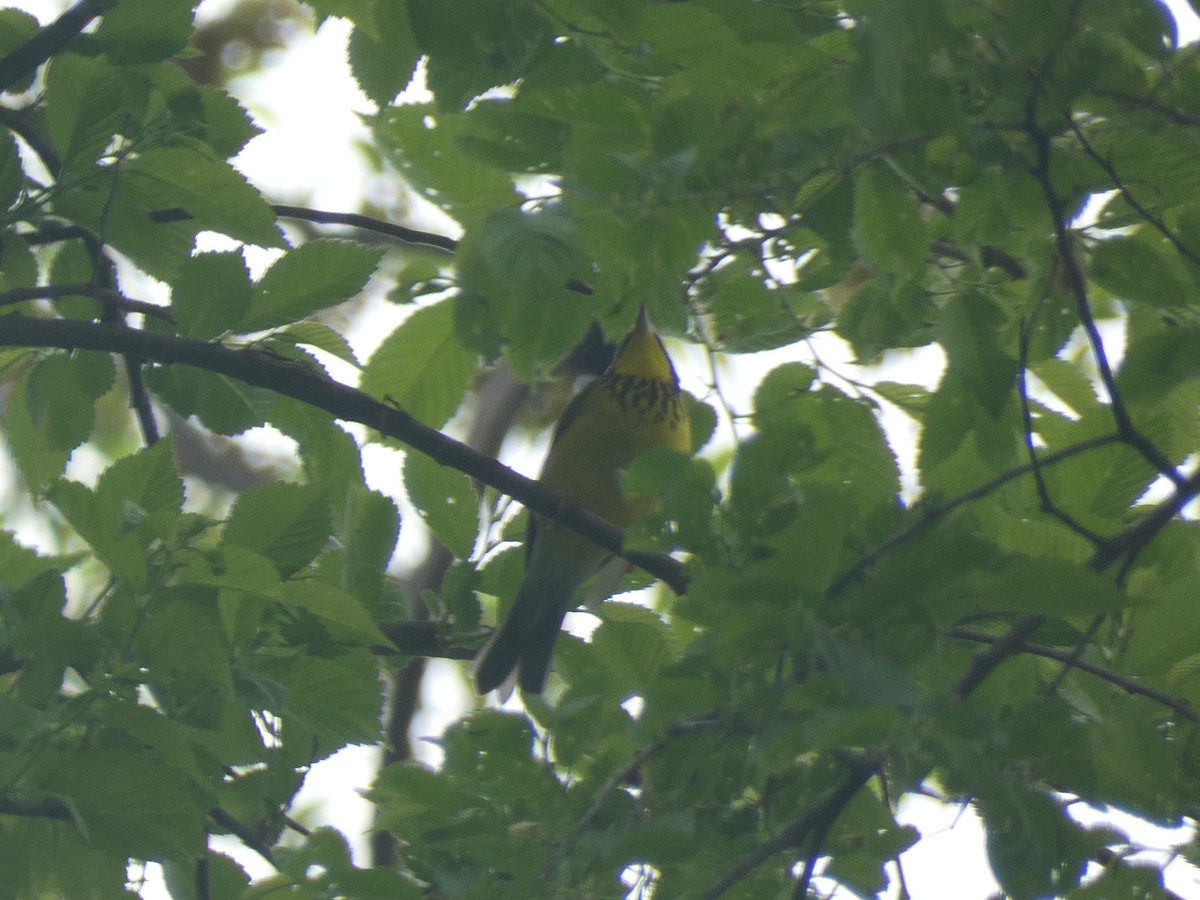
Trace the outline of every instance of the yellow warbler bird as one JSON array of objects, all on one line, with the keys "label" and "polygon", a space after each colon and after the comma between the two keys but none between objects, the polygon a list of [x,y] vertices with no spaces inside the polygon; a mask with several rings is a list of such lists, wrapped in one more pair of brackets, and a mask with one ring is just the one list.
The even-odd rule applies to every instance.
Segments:
[{"label": "yellow warbler bird", "polygon": [[[692,448],[691,427],[674,369],[642,306],[636,325],[625,337],[607,371],[587,385],[566,408],[557,424],[539,480],[622,529],[655,507],[650,498],[625,499],[619,484],[619,472],[646,448],[662,446],[688,453]],[[539,693],[543,689],[561,624],[581,586],[604,565],[611,554],[566,526],[531,513],[526,539],[525,573],[510,612],[472,665],[476,686],[481,695],[501,685],[516,671],[518,685],[527,693]]]}]

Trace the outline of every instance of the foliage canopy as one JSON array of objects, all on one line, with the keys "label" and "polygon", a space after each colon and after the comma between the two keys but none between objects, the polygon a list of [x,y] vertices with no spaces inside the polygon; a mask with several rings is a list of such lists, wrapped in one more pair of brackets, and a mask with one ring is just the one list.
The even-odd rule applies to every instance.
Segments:
[{"label": "foliage canopy", "polygon": [[[899,800],[915,791],[972,803],[984,820],[993,875],[1011,897],[1167,896],[1160,869],[1136,861],[1137,840],[1072,818],[1074,801],[1118,807],[1163,825],[1193,824],[1199,798],[1200,616],[1195,615],[1200,533],[1186,509],[1200,491],[1200,441],[1200,61],[1149,0],[857,0],[804,2],[588,0],[308,0],[312,16],[350,20],[349,67],[377,110],[369,118],[373,158],[463,227],[458,241],[369,218],[272,204],[229,163],[260,128],[187,49],[199,45],[190,0],[83,0],[52,25],[0,8],[0,357],[7,447],[16,468],[0,545],[0,897],[125,897],[128,861],[160,861],[176,897],[610,897],[641,889],[659,897],[798,897],[836,885],[868,897],[897,882],[896,857],[921,836],[895,820]],[[644,301],[663,332],[696,344],[712,361],[712,389],[694,405],[698,424],[726,418],[719,382],[750,353],[792,348],[736,416],[741,440],[688,461],[642,458],[627,475],[661,493],[663,511],[625,536],[640,565],[676,590],[654,610],[609,603],[591,642],[561,640],[558,689],[523,715],[478,708],[449,728],[437,771],[407,758],[404,704],[428,656],[468,659],[520,575],[512,524],[478,517],[474,477],[492,514],[500,491],[616,547],[622,538],[487,458],[480,422],[508,428],[513,407],[481,400],[506,367],[526,381],[548,376],[596,322],[617,335]],[[390,754],[369,795],[378,817],[374,860],[352,864],[345,835],[296,823],[288,809],[311,764],[352,743],[386,743]],[[408,447],[404,489],[446,551],[426,586],[386,576],[401,522],[395,499],[367,486],[361,451],[377,441]],[[222,507],[195,462],[201,431],[231,437],[265,424],[295,441],[296,469],[286,477],[218,481],[233,497]],[[416,310],[361,363],[331,309],[361,295],[373,278]],[[946,365],[934,388],[825,366],[817,349],[842,340],[865,365],[936,344]],[[915,490],[902,493],[897,450],[879,423],[886,412],[916,425]],[[258,883],[206,839],[231,833],[275,868]],[[334,359],[360,370],[357,390],[325,374]],[[244,248],[274,250],[271,265],[252,277]],[[432,92],[427,103],[396,101],[415,76]],[[320,237],[296,220],[360,227]],[[453,417],[471,447],[438,433]],[[196,250],[214,232],[226,249]]]}]

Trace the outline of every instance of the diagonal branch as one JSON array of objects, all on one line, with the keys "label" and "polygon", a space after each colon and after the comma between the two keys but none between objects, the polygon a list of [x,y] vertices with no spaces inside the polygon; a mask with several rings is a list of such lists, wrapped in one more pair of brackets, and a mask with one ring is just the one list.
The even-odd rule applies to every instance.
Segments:
[{"label": "diagonal branch", "polygon": [[1037,122],[1040,84],[1035,84],[1027,101],[1025,129],[1035,149],[1036,160],[1032,173],[1041,191],[1050,214],[1060,262],[1081,323],[1087,336],[1101,380],[1108,395],[1112,415],[1122,439],[1146,458],[1160,473],[1179,485],[1183,480],[1176,467],[1159,448],[1136,428],[1126,407],[1104,347],[1091,307],[1086,280],[1078,260],[1068,224],[1068,217],[1063,200],[1053,185],[1051,169],[1051,137]]},{"label": "diagonal branch", "polygon": [[116,0],[81,0],[49,25],[41,29],[30,39],[0,59],[0,92],[6,91],[14,84],[32,73],[83,31],[94,18],[116,5]]},{"label": "diagonal branch", "polygon": [[1078,123],[1069,115],[1065,117],[1085,153],[1089,157],[1105,172],[1113,186],[1136,213],[1167,240],[1179,253],[1194,264],[1200,266],[1200,255],[1185,244],[1165,224],[1162,220],[1147,209],[1135,198],[1124,181],[1117,172],[1113,163],[1099,153],[1089,141]]},{"label": "diagonal branch", "polygon": [[[873,565],[897,547],[913,539],[956,510],[994,492],[1009,482],[1032,472],[1035,467],[1031,464],[1024,464],[1007,471],[969,491],[942,504],[921,509],[917,521],[869,550],[857,559],[853,565],[834,580],[826,593],[832,598],[839,595]],[[1110,434],[1089,439],[1041,457],[1040,466],[1047,467],[1079,454],[1120,441],[1120,435]]]},{"label": "diagonal branch", "polygon": [[[1171,710],[1187,721],[1200,722],[1200,715],[1184,700],[1143,685],[1134,679],[1078,657],[1074,650],[1068,651],[1036,644],[1023,643],[1019,648],[1019,652],[1042,657],[1064,663],[1095,676],[1119,688],[1129,694],[1145,697]],[[980,630],[960,626],[951,629],[948,633],[951,637],[982,644],[995,645],[1002,637]]]},{"label": "diagonal branch", "polygon": [[810,834],[819,829],[829,829],[845,807],[876,773],[880,764],[859,761],[837,786],[831,789],[815,804],[781,830],[773,837],[745,856],[718,878],[701,896],[706,900],[713,900],[721,896],[774,854],[802,843]]},{"label": "diagonal branch", "polygon": [[417,245],[447,253],[453,253],[459,247],[456,239],[436,233],[422,231],[361,214],[335,212],[283,204],[272,205],[273,212],[282,217],[299,219],[320,224],[335,224],[344,225],[383,235],[407,244]]},{"label": "diagonal branch", "polygon": [[623,531],[554,491],[422,423],[404,411],[335,381],[318,368],[255,350],[230,348],[219,344],[137,330],[117,325],[57,319],[39,319],[13,314],[0,316],[0,346],[29,346],[95,350],[127,354],[162,363],[188,365],[227,376],[287,396],[323,410],[344,421],[357,422],[400,441],[440,463],[460,471],[519,500],[530,509],[562,523],[612,553],[618,555],[666,583],[674,592],[683,593],[688,582],[681,563],[666,555],[622,550]]}]

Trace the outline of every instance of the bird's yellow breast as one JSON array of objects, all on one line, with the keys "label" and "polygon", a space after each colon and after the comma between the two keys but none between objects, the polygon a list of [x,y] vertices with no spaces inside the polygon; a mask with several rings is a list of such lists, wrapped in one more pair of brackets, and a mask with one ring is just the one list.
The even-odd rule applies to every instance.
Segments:
[{"label": "bird's yellow breast", "polygon": [[[589,384],[571,404],[561,421],[539,480],[580,503],[592,512],[623,529],[653,508],[653,500],[624,498],[618,476],[642,451],[652,447],[667,447],[686,453],[692,450],[691,426],[681,393],[669,363],[656,338],[652,337],[670,380],[620,370],[621,355],[610,370]],[[603,557],[603,551],[580,537],[578,552]],[[567,531],[565,527],[542,521],[540,527]]]}]

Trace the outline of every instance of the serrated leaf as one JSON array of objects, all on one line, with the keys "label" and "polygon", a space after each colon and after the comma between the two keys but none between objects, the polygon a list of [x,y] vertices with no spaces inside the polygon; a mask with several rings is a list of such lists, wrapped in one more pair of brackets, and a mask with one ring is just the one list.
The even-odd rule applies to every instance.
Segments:
[{"label": "serrated leaf", "polygon": [[928,230],[919,204],[896,175],[877,165],[864,168],[857,178],[854,206],[854,233],[863,252],[879,268],[895,274],[910,274],[918,272],[923,266],[929,250]]},{"label": "serrated leaf", "polygon": [[57,212],[75,219],[78,223],[104,233],[107,240],[150,274],[170,281],[185,259],[189,258],[199,231],[214,231],[240,241],[266,247],[280,247],[283,243],[272,208],[244,177],[199,144],[152,148],[123,161],[119,180],[68,186],[56,196]]},{"label": "serrated leaf", "polygon": [[329,239],[320,239],[304,243],[287,253],[275,262],[255,285],[250,309],[240,324],[241,332],[264,330],[298,321],[316,312],[352,298],[363,290],[382,257],[382,250],[348,242]]},{"label": "serrated leaf", "polygon": [[239,252],[222,252],[197,254],[183,261],[173,281],[171,307],[181,336],[203,339],[209,339],[233,332],[248,310],[251,298],[251,287],[248,270]]},{"label": "serrated leaf", "polygon": [[102,474],[97,484],[96,493],[107,505],[117,507],[124,503],[131,503],[148,512],[162,511],[177,514],[181,512],[184,498],[184,485],[175,465],[171,439],[164,439],[145,449],[117,460]]},{"label": "serrated leaf", "polygon": [[390,647],[390,641],[378,628],[361,602],[348,592],[313,579],[298,579],[281,586],[275,594],[279,602],[286,607],[302,609],[319,619],[334,639],[344,643],[372,647]]},{"label": "serrated leaf", "polygon": [[61,159],[64,174],[90,172],[92,165],[109,145],[131,112],[126,103],[125,88],[117,71],[101,57],[87,58],[68,53],[55,56],[48,69],[46,77],[46,128]]},{"label": "serrated leaf", "polygon": [[46,498],[55,505],[66,520],[87,543],[92,551],[118,576],[129,582],[135,588],[141,587],[146,581],[146,553],[135,535],[123,527],[120,507],[74,481],[59,480],[47,491]]},{"label": "serrated leaf", "polygon": [[287,578],[312,561],[325,545],[331,533],[330,513],[327,494],[322,488],[286,483],[259,486],[246,491],[237,500],[225,526],[224,541],[259,553],[271,560],[282,577]]},{"label": "serrated leaf", "polygon": [[171,366],[149,369],[145,373],[146,383],[153,392],[185,418],[194,415],[209,429],[219,434],[235,435],[265,423],[268,412],[275,403],[276,395],[266,389],[253,387],[230,377],[187,366]]},{"label": "serrated leaf", "polygon": [[377,665],[368,651],[361,651],[327,659],[312,657],[275,657],[257,656],[247,661],[249,673],[269,680],[268,689],[279,697],[274,712],[286,718],[293,717],[305,728],[324,739],[327,752],[348,743],[373,743],[379,740],[381,728],[379,714],[382,701],[382,688]]},{"label": "serrated leaf", "polygon": [[82,351],[75,354],[55,353],[43,359],[29,373],[26,389],[27,408],[39,438],[47,447],[62,451],[71,451],[89,437],[93,426],[96,401],[111,388],[116,374],[112,360],[107,354]]},{"label": "serrated leaf", "polygon": [[110,59],[121,65],[143,63],[168,59],[184,49],[192,35],[192,23],[195,0],[122,0],[105,11],[95,35],[96,41]]},{"label": "serrated leaf", "polygon": [[518,374],[528,377],[534,373],[536,364],[559,360],[580,340],[592,320],[593,310],[585,298],[567,288],[572,281],[587,280],[588,267],[577,229],[569,217],[559,209],[530,214],[517,210],[506,209],[497,211],[463,236],[458,254],[460,283],[464,293],[483,298],[499,320],[502,333],[508,339],[507,354]]},{"label": "serrated leaf", "polygon": [[869,702],[915,710],[929,703],[924,694],[904,669],[889,660],[880,657],[859,646],[826,635],[819,642],[822,653],[832,670],[853,690]]},{"label": "serrated leaf", "polygon": [[408,85],[421,54],[411,30],[406,3],[402,0],[378,0],[372,22],[357,24],[351,35],[348,50],[348,58],[352,74],[365,94],[379,106],[386,106]]},{"label": "serrated leaf", "polygon": [[352,347],[343,335],[322,323],[313,321],[299,322],[273,334],[276,340],[290,341],[298,345],[307,345],[321,350],[355,367],[361,367]]},{"label": "serrated leaf", "polygon": [[409,497],[430,529],[456,558],[465,559],[471,555],[480,520],[479,500],[468,477],[459,471],[440,465],[431,458],[411,450],[404,459],[404,484]]},{"label": "serrated leaf", "polygon": [[1066,616],[1097,614],[1125,608],[1130,604],[1130,599],[1118,584],[1082,566],[1055,559],[1024,558],[993,571],[967,573],[946,590],[956,593],[973,608],[991,611],[1013,611],[1033,614]]},{"label": "serrated leaf", "polygon": [[462,347],[456,336],[453,302],[443,301],[417,310],[392,333],[374,353],[363,370],[360,388],[376,397],[389,398],[401,408],[427,424],[436,427],[442,426],[458,408],[475,375],[476,357]]},{"label": "serrated leaf", "polygon": [[68,802],[90,841],[112,853],[146,859],[163,857],[192,862],[204,847],[208,802],[201,792],[175,769],[150,753],[131,754],[126,748],[98,748],[43,754],[32,780],[39,788]]}]

